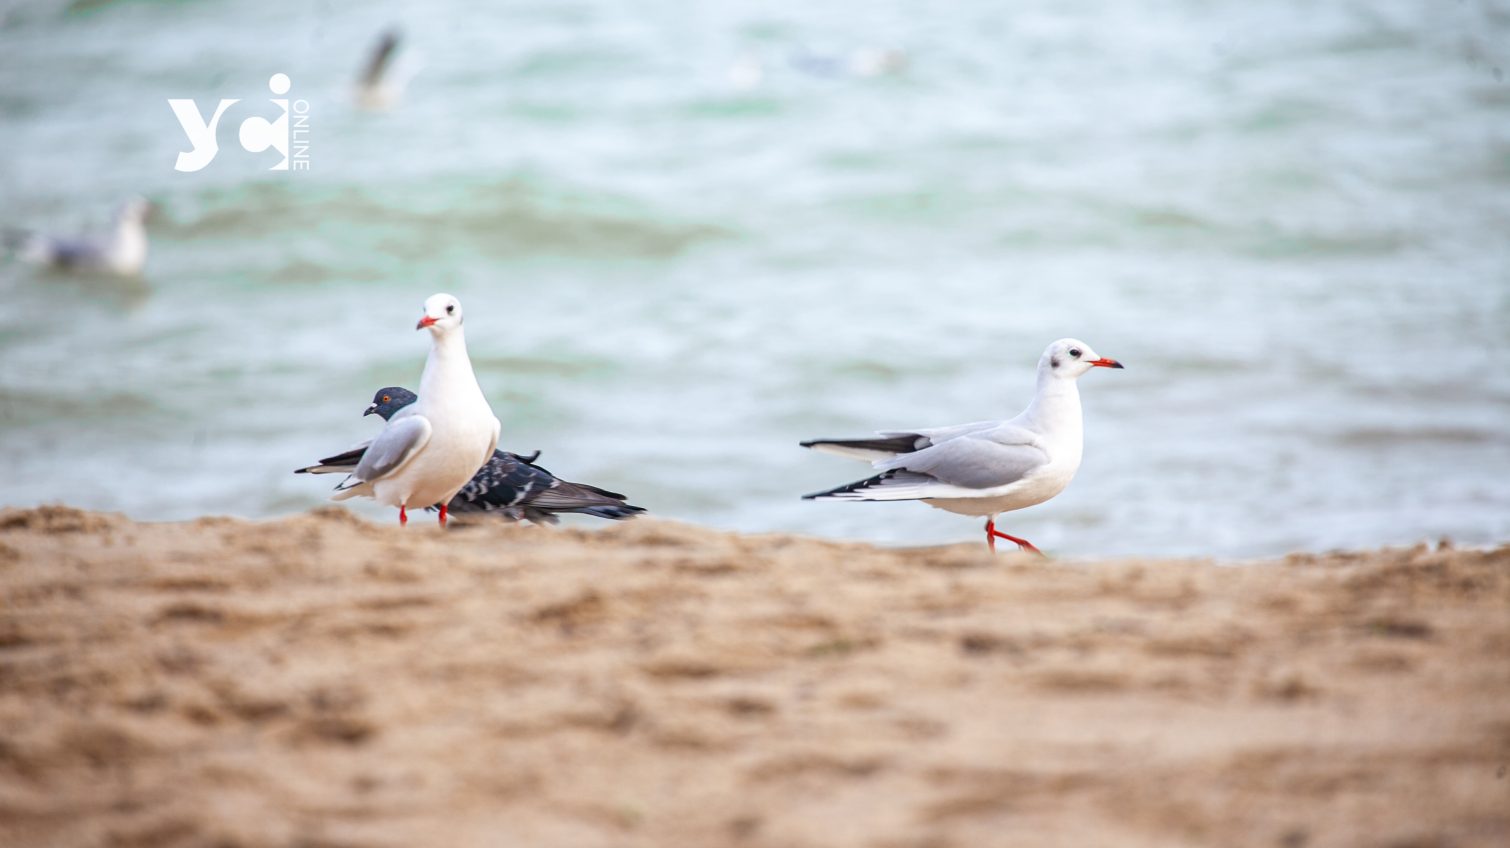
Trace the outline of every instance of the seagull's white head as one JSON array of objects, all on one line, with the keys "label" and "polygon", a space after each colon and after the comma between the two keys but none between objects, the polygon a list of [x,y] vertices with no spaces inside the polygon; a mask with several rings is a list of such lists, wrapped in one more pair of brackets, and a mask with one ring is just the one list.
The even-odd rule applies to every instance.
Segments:
[{"label": "seagull's white head", "polygon": [[139,224],[145,223],[156,209],[155,205],[143,197],[133,196],[122,202],[116,212],[116,220],[123,223],[128,222]]},{"label": "seagull's white head", "polygon": [[1056,377],[1068,379],[1077,378],[1094,367],[1103,367],[1120,369],[1125,366],[1115,360],[1101,357],[1083,342],[1072,338],[1067,338],[1053,342],[1045,351],[1039,363],[1040,371],[1046,370]]},{"label": "seagull's white head", "polygon": [[462,309],[458,299],[451,295],[443,293],[433,295],[426,300],[424,306],[424,314],[417,324],[416,329],[429,328],[433,336],[440,336],[461,326],[463,321]]}]

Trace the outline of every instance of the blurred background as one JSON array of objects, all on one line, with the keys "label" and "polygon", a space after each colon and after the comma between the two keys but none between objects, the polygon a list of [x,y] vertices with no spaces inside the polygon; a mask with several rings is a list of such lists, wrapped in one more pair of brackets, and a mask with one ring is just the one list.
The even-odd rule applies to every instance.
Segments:
[{"label": "blurred background", "polygon": [[[1510,12],[1483,0],[1290,2],[731,3],[84,2],[0,4],[0,225],[66,233],[107,227],[113,207],[135,193],[158,204],[141,278],[42,271],[16,257],[0,263],[0,505],[64,503],[155,520],[214,514],[273,517],[321,505],[333,481],[289,472],[374,434],[380,422],[359,415],[380,385],[416,386],[429,339],[412,329],[426,295],[449,290],[466,304],[469,347],[511,450],[534,451],[559,476],[623,491],[658,515],[720,527],[911,544],[980,539],[979,522],[910,504],[805,503],[797,496],[864,476],[864,465],[800,450],[798,439],[1012,416],[1029,400],[1037,357],[1050,340],[1075,335],[1128,368],[1085,376],[1086,460],[1073,486],[1051,503],[1006,517],[1002,527],[1056,553],[1246,556],[1435,539],[1484,544],[1510,535]],[[249,115],[275,116],[266,81],[281,71],[310,107],[309,172],[269,172],[277,154],[242,151],[235,129]],[[207,118],[220,98],[242,98],[220,125],[220,155],[199,173],[172,169],[187,141],[166,99],[193,98]],[[382,31],[399,31],[383,109],[364,108],[352,87]],[[352,507],[386,522],[393,512],[367,502]]]}]

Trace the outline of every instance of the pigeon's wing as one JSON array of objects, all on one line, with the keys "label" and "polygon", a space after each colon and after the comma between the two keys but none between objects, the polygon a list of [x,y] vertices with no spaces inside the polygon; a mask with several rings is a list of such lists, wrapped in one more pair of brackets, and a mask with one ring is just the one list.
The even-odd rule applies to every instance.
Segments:
[{"label": "pigeon's wing", "polygon": [[544,469],[515,454],[495,451],[494,456],[449,503],[452,513],[488,513],[514,519],[525,518],[538,523],[555,523],[555,513],[567,512],[588,514],[611,519],[626,518],[645,510],[625,503],[622,495],[584,484],[576,484],[558,479]]},{"label": "pigeon's wing", "polygon": [[352,474],[339,488],[346,488],[363,483],[371,483],[394,472],[415,455],[428,441],[432,432],[432,424],[422,415],[413,414],[403,417],[395,416],[367,448]]},{"label": "pigeon's wing", "polygon": [[495,452],[492,457],[457,494],[450,503],[452,513],[487,512],[507,513],[514,518],[513,508],[518,506],[536,492],[549,486],[555,480],[549,473],[530,464],[513,453]]}]

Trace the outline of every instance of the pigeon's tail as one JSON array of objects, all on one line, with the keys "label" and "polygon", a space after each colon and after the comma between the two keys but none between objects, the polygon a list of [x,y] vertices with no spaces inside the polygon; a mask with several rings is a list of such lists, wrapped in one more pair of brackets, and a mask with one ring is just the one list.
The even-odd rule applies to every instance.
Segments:
[{"label": "pigeon's tail", "polygon": [[645,512],[645,508],[627,504],[622,505],[587,507],[577,511],[583,514],[611,520],[625,520]]},{"label": "pigeon's tail", "polygon": [[625,495],[585,484],[573,483],[557,479],[554,485],[530,498],[523,504],[528,510],[549,513],[570,513],[583,514],[613,520],[623,520],[644,512],[644,508],[625,503]]}]

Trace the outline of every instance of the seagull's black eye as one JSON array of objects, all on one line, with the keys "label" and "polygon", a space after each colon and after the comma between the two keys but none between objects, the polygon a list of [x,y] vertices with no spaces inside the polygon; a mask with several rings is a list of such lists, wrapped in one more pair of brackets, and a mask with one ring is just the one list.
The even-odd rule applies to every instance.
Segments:
[{"label": "seagull's black eye", "polygon": [[1082,355],[1082,351],[1077,348],[1073,348],[1068,352],[1072,358],[1078,358]]},{"label": "seagull's black eye", "polygon": [[447,314],[453,314],[455,311],[455,304],[449,304],[446,308]]}]

